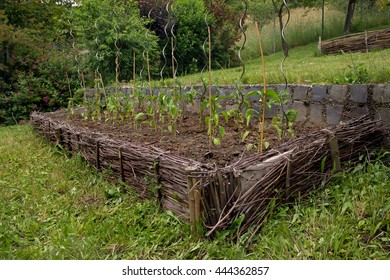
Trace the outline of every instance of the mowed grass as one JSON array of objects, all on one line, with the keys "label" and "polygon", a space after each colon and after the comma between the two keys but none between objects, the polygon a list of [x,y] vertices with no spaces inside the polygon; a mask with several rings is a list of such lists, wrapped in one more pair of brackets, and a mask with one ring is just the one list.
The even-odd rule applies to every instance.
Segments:
[{"label": "mowed grass", "polygon": [[390,259],[389,223],[390,219],[390,169],[387,155],[362,155],[362,163],[336,176],[329,185],[304,199],[298,199],[295,203],[278,207],[268,219],[262,230],[255,235],[251,243],[246,245],[251,232],[234,241],[229,238],[233,229],[221,232],[212,240],[196,238],[191,232],[190,227],[170,212],[158,210],[155,202],[138,199],[134,193],[122,194],[116,185],[105,180],[105,176],[90,167],[77,155],[70,156],[47,142],[28,125],[0,127],[0,259]]}]

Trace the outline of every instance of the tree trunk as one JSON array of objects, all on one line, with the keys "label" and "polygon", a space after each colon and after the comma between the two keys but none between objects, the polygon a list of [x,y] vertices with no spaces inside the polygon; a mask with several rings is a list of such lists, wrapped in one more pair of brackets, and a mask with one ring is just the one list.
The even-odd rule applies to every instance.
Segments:
[{"label": "tree trunk", "polygon": [[348,4],[348,8],[346,18],[344,29],[344,35],[348,35],[350,33],[351,23],[352,25],[352,20],[356,4],[356,0],[349,0]]},{"label": "tree trunk", "polygon": [[278,8],[275,2],[275,0],[272,0],[274,7],[275,12],[278,14],[279,23],[281,35],[281,39],[282,47],[284,54],[287,58],[288,54],[288,50],[289,48],[287,42],[283,36],[283,10],[284,4],[282,1],[280,8]]}]

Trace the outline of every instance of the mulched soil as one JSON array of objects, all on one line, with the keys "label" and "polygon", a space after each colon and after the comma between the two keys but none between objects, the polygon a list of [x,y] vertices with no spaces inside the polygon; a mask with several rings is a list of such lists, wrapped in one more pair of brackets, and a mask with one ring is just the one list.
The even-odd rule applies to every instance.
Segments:
[{"label": "mulched soil", "polygon": [[[117,123],[101,121],[84,120],[81,116],[75,115],[71,118],[62,114],[55,114],[51,116],[55,119],[65,121],[72,126],[79,127],[92,132],[102,133],[110,137],[123,140],[144,146],[153,145],[159,148],[170,152],[176,155],[191,159],[218,167],[224,167],[233,163],[247,155],[257,152],[257,147],[259,131],[258,124],[253,125],[249,128],[244,128],[241,132],[237,129],[237,125],[231,120],[228,124],[222,123],[225,128],[225,134],[221,141],[221,145],[214,145],[209,148],[209,138],[207,134],[207,128],[200,129],[199,118],[199,114],[193,113],[187,113],[179,123],[176,128],[176,136],[169,132],[166,124],[161,126],[156,130],[148,125],[144,124],[134,129],[129,121]],[[275,147],[281,143],[277,135],[275,128],[272,127],[270,120],[267,120],[264,137],[266,141],[270,143],[269,149]],[[294,123],[294,131],[296,136],[305,135],[323,128],[317,124],[308,123]],[[251,130],[249,135],[245,140],[243,144],[241,141],[241,135],[246,130]],[[256,145],[252,150],[248,151],[246,146],[251,143]]]}]

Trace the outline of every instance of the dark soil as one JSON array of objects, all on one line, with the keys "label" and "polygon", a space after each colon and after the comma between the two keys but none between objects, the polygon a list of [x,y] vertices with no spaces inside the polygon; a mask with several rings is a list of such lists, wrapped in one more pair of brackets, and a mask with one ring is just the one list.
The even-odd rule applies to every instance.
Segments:
[{"label": "dark soil", "polygon": [[[186,115],[179,123],[176,128],[176,134],[175,136],[167,130],[167,124],[158,126],[157,130],[144,123],[135,130],[129,121],[120,122],[116,123],[112,122],[85,120],[80,116],[74,116],[71,118],[62,114],[52,115],[54,119],[66,121],[72,126],[81,127],[85,130],[102,133],[112,138],[120,139],[125,141],[144,146],[151,145],[170,152],[176,155],[195,160],[200,162],[214,165],[216,167],[223,167],[231,164],[246,155],[257,152],[259,133],[258,123],[253,125],[248,128],[245,127],[239,131],[236,124],[230,120],[228,124],[222,123],[225,128],[225,134],[221,141],[221,145],[215,145],[209,146],[209,139],[206,126],[201,129],[199,122],[199,114],[192,113]],[[264,138],[270,145],[268,149],[275,147],[281,143],[275,130],[272,126],[270,120],[267,120],[265,129]],[[296,136],[305,135],[322,128],[317,124],[309,123],[296,123],[293,128]],[[245,139],[244,143],[241,142],[242,134],[247,130],[251,130],[249,136]],[[248,151],[247,145],[251,143],[255,145],[252,150]],[[292,138],[289,134],[284,141]]]}]

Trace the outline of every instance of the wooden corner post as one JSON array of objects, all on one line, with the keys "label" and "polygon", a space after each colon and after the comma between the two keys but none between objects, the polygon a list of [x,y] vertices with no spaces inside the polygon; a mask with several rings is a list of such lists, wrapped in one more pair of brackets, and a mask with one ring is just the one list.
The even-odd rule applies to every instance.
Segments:
[{"label": "wooden corner post", "polygon": [[202,181],[191,173],[196,170],[194,167],[189,167],[186,169],[187,177],[187,181],[188,199],[190,224],[193,230],[198,237],[200,235],[201,229],[202,218],[201,211],[201,193],[199,188]]}]

